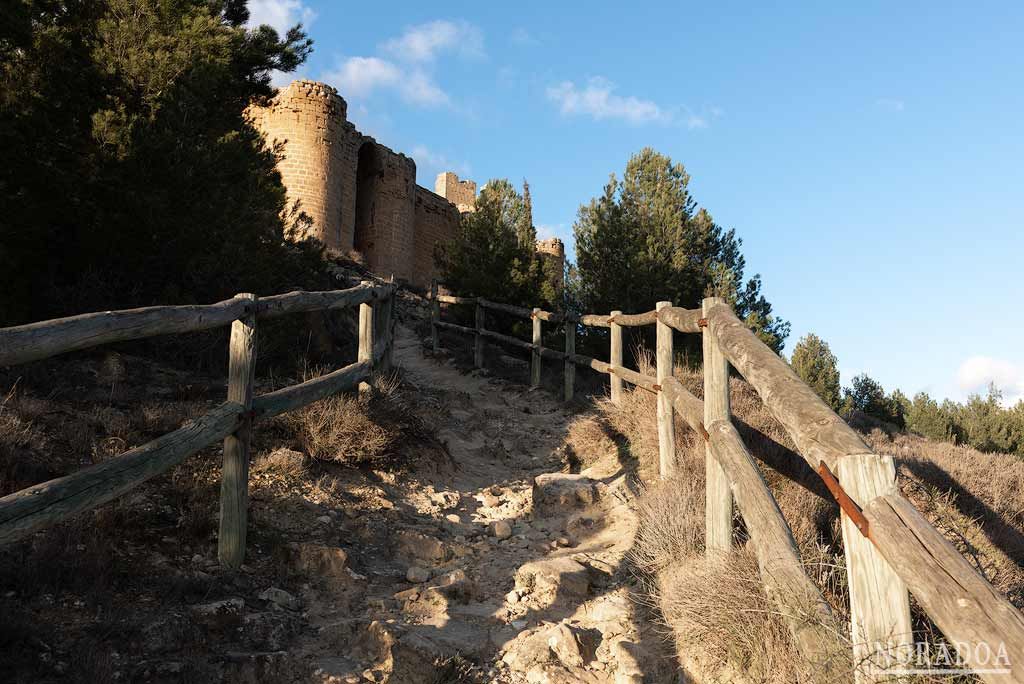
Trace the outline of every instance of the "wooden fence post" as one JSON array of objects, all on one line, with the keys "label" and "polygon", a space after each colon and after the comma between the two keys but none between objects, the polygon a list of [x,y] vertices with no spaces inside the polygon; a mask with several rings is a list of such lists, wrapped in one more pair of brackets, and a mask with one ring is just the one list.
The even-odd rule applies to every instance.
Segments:
[{"label": "wooden fence post", "polygon": [[[658,391],[657,400],[657,413],[659,440],[659,475],[662,480],[669,477],[675,472],[675,442],[673,406],[666,393]],[[673,346],[673,329],[658,319],[656,326],[656,363],[658,384],[662,383],[665,379],[673,377],[674,371]],[[656,304],[656,311],[672,306],[672,302],[662,301]]]},{"label": "wooden fence post", "polygon": [[396,297],[397,288],[394,284],[394,275],[392,274],[389,280],[391,286],[391,290],[388,296],[383,302],[383,320],[381,344],[386,345],[385,350],[381,363],[381,371],[388,373],[392,370],[393,366],[394,336]]},{"label": "wooden fence post", "polygon": [[245,553],[248,497],[248,479],[252,425],[252,408],[257,344],[256,327],[258,298],[254,294],[244,293],[235,296],[250,300],[250,306],[244,316],[233,322],[230,336],[228,385],[227,400],[244,406],[245,416],[236,431],[224,439],[220,514],[218,544],[218,557],[221,563],[229,568],[236,569],[243,563]]},{"label": "wooden fence post", "polygon": [[485,329],[485,309],[478,298],[476,303],[475,314],[475,327],[476,331],[474,339],[474,366],[479,369],[484,367],[484,339],[483,332]]},{"label": "wooden fence post", "polygon": [[570,319],[568,312],[566,312],[564,321],[565,329],[565,346],[564,350],[567,355],[564,362],[564,399],[567,403],[572,400],[574,395],[575,369],[575,364],[569,356],[575,354],[575,344],[576,322]]},{"label": "wooden fence post", "polygon": [[[732,546],[733,498],[728,476],[713,454],[711,444],[705,445],[706,465],[706,535],[705,544],[707,552],[728,551]],[[717,420],[731,421],[729,386],[729,363],[708,327],[704,327],[702,334],[704,384],[704,425],[709,425]],[[713,297],[702,300],[702,311],[705,317],[713,305],[725,302],[722,298]]]},{"label": "wooden fence post", "polygon": [[[359,309],[359,322],[357,362],[369,361],[372,368],[374,355],[374,307],[369,303],[361,303]],[[358,391],[360,395],[366,395],[371,389],[371,385],[367,382],[360,382]]]},{"label": "wooden fence post", "polygon": [[440,303],[438,300],[438,284],[436,279],[432,279],[430,295],[431,303],[431,330],[432,348],[434,352],[439,352],[439,330],[436,324],[440,319]]},{"label": "wooden fence post", "polygon": [[541,309],[535,307],[532,311],[532,341],[534,346],[532,352],[531,375],[531,386],[535,388],[540,387],[541,383],[541,364],[542,360],[540,348],[542,341],[542,321],[539,316]]},{"label": "wooden fence post", "polygon": [[611,321],[609,328],[610,332],[610,356],[609,361],[613,371],[609,376],[610,382],[610,391],[611,401],[615,404],[621,404],[622,399],[623,383],[621,377],[615,374],[614,371],[622,367],[623,356],[622,343],[622,326],[614,322],[615,317],[623,313],[620,311],[612,311],[610,315]]},{"label": "wooden fence post", "polygon": [[[891,680],[883,671],[873,672],[872,663],[878,664],[905,653],[913,642],[913,637],[907,587],[871,542],[865,538],[851,519],[843,512],[841,516],[841,526],[847,569],[850,599],[851,631],[855,663],[859,664],[855,679],[858,684]],[[836,476],[847,494],[862,508],[878,496],[899,495],[895,468],[891,455],[860,454],[843,456],[838,459]]]}]

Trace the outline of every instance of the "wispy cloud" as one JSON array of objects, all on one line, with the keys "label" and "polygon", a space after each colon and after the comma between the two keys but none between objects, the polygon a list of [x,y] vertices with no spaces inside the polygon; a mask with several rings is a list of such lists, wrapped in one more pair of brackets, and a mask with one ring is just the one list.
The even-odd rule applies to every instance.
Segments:
[{"label": "wispy cloud", "polygon": [[449,97],[434,81],[430,74],[419,68],[406,69],[391,61],[376,57],[347,57],[339,60],[334,69],[323,74],[321,78],[336,87],[345,98],[366,98],[376,91],[383,90],[394,90],[406,101],[412,104],[430,107],[445,105],[449,102]]},{"label": "wispy cloud", "polygon": [[905,103],[902,99],[884,98],[880,98],[875,101],[875,105],[881,109],[891,112],[896,113],[904,111],[905,107]]},{"label": "wispy cloud", "polygon": [[250,17],[247,25],[251,28],[266,24],[274,28],[278,33],[283,35],[287,30],[301,22],[307,29],[316,17],[316,12],[299,0],[249,0],[248,6]]},{"label": "wispy cloud", "polygon": [[479,28],[469,22],[461,21],[436,20],[430,22],[406,28],[402,35],[387,41],[382,45],[383,50],[400,60],[408,62],[430,62],[435,60],[439,54],[447,52],[467,57],[482,57],[484,53],[483,35]]},{"label": "wispy cloud", "polygon": [[453,171],[462,178],[472,177],[472,169],[470,164],[466,161],[453,160],[443,153],[437,152],[420,143],[412,148],[412,155],[417,164],[417,174],[419,184],[429,188],[433,188],[436,177],[439,173],[446,171]]},{"label": "wispy cloud", "polygon": [[620,119],[632,124],[659,123],[669,123],[672,119],[670,113],[653,101],[632,96],[622,96],[615,93],[616,85],[604,78],[596,77],[588,80],[585,86],[580,87],[571,81],[564,81],[547,89],[547,97],[557,104],[561,113],[568,116],[577,115],[589,116],[595,120]]},{"label": "wispy cloud", "polygon": [[957,382],[961,392],[985,394],[989,385],[994,383],[1003,393],[1003,404],[1012,405],[1024,396],[1024,368],[1019,364],[1008,360],[980,355],[968,357],[961,365],[957,374]]},{"label": "wispy cloud", "polygon": [[321,74],[321,79],[335,86],[344,98],[366,98],[377,92],[394,92],[407,103],[424,107],[451,106],[451,98],[437,82],[434,75],[434,63],[441,54],[448,53],[461,57],[477,57],[483,55],[483,39],[480,30],[469,23],[438,20],[408,28],[399,36],[381,44],[382,56],[351,56],[338,58],[334,67]]},{"label": "wispy cloud", "polygon": [[518,27],[513,30],[509,37],[510,42],[515,45],[523,47],[537,46],[541,42],[523,27]]}]

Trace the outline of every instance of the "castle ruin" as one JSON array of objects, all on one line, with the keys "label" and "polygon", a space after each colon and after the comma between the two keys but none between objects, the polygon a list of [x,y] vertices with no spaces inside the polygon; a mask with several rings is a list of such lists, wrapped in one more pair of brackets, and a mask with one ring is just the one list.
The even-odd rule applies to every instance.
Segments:
[{"label": "castle ruin", "polygon": [[[312,219],[311,233],[333,251],[361,259],[373,272],[425,287],[436,274],[433,257],[435,245],[456,237],[461,213],[475,210],[477,184],[448,171],[437,176],[434,192],[416,184],[416,161],[359,132],[347,118],[347,104],[334,88],[321,82],[297,80],[279,91],[266,107],[252,107],[248,112],[255,126],[266,135],[268,142],[283,144],[283,158],[278,165],[290,202],[299,201],[301,209]],[[564,264],[564,248],[559,240],[538,242],[538,250],[548,258],[557,258]]]}]

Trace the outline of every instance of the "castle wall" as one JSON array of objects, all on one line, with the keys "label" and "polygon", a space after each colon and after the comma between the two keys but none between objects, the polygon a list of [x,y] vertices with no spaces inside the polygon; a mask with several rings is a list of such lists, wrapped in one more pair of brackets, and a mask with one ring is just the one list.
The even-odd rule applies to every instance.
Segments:
[{"label": "castle wall", "polygon": [[[282,144],[282,158],[278,165],[290,204],[298,200],[301,209],[312,219],[311,235],[320,239],[332,251],[363,260],[373,272],[425,286],[435,274],[433,259],[435,244],[452,239],[458,232],[460,212],[475,211],[477,184],[448,171],[437,176],[434,193],[417,185],[415,160],[393,151],[361,133],[347,119],[347,105],[334,88],[318,82],[299,80],[280,90],[266,107],[251,106],[246,113],[272,144]],[[559,240],[538,243],[538,252],[558,261],[559,282],[565,249]]]},{"label": "castle wall", "polygon": [[411,280],[415,285],[426,286],[437,274],[433,259],[434,248],[438,243],[442,244],[452,239],[458,234],[459,212],[451,202],[425,188],[417,186],[415,200],[415,218],[416,232],[414,249],[415,253],[413,271],[416,276]]},{"label": "castle wall", "polygon": [[[356,250],[362,253],[370,269],[382,276],[394,275],[398,279],[414,282],[420,279],[414,270],[417,228],[415,217],[415,181],[416,169],[413,160],[374,143],[367,142],[358,156],[360,163],[357,169],[356,211],[354,229],[354,243]],[[364,168],[367,162],[373,165],[369,168]],[[366,148],[372,144],[372,153]]]}]

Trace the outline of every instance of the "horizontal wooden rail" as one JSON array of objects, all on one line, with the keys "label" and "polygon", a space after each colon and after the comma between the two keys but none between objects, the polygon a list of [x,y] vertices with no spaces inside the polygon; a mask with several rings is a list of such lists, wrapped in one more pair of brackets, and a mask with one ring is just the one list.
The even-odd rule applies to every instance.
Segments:
[{"label": "horizontal wooden rail", "polygon": [[761,396],[770,413],[784,426],[795,442],[799,454],[815,469],[823,461],[835,472],[839,458],[847,455],[870,454],[871,450],[862,439],[843,419],[830,409],[781,357],[760,341],[732,311],[727,305],[716,305],[709,310],[708,317],[713,335],[717,339],[728,359]]},{"label": "horizontal wooden rail", "polygon": [[453,330],[465,334],[472,335],[476,334],[475,329],[452,323],[442,321],[438,321],[434,324],[439,328]]},{"label": "horizontal wooden rail", "polygon": [[[864,509],[873,543],[905,582],[922,607],[970,666],[979,670],[979,676],[986,682],[999,683],[1024,682],[1024,616],[1000,592],[993,588],[942,534],[938,532],[910,502],[898,495],[888,495],[875,498]],[[997,657],[1001,646],[1006,659]],[[992,671],[1005,668],[1006,672]]]},{"label": "horizontal wooden rail", "polygon": [[656,323],[658,319],[658,312],[653,310],[645,313],[633,314],[620,314],[609,317],[609,321],[621,326],[630,327],[649,325]]},{"label": "horizontal wooden rail", "polygon": [[[391,319],[395,285],[374,285],[366,282],[347,290],[320,292],[294,292],[260,299],[249,293],[209,306],[160,307],[90,314],[0,330],[0,357],[3,363],[23,362],[104,343],[210,328],[231,323],[228,401],[181,428],[99,464],[0,498],[0,544],[13,542],[43,528],[118,497],[215,442],[224,440],[218,556],[226,567],[238,568],[244,559],[248,496],[249,441],[254,417],[272,417],[355,387],[375,371],[386,370],[394,343]],[[359,305],[359,361],[334,372],[253,399],[257,319],[307,311],[331,309]]]},{"label": "horizontal wooden rail", "polygon": [[395,289],[393,285],[375,285],[365,282],[352,288],[332,291],[297,291],[260,298],[258,309],[258,318],[269,318],[296,313],[344,308],[387,298]]},{"label": "horizontal wooden rail", "polygon": [[474,297],[464,297],[448,295],[438,294],[435,300],[441,303],[452,304],[475,304],[478,302],[478,298]]},{"label": "horizontal wooden rail", "polygon": [[245,299],[234,298],[211,305],[160,306],[86,314],[0,329],[0,366],[13,365],[47,358],[59,354],[111,343],[169,334],[192,332],[225,326],[250,312],[251,302]]},{"label": "horizontal wooden rail", "polygon": [[[92,313],[0,329],[0,366],[15,365],[106,344],[166,335],[193,332],[225,326],[251,313],[252,300],[236,297],[218,303],[205,305],[160,306]],[[268,318],[293,313],[341,308],[386,298],[393,292],[395,286],[363,284],[345,290],[318,292],[300,291],[260,298],[256,314],[260,318]]]},{"label": "horizontal wooden rail", "polygon": [[610,327],[610,316],[606,315],[592,314],[586,314],[578,316],[577,320],[581,325],[592,327]]},{"label": "horizontal wooden rail", "polygon": [[[479,330],[480,335],[486,338],[495,340],[508,345],[528,350],[533,350],[534,345],[530,342],[506,335],[487,329]],[[471,329],[464,329],[471,334],[476,334],[476,331]],[[548,351],[555,351],[553,350],[545,350]]]},{"label": "horizontal wooden rail", "polygon": [[561,321],[564,317],[560,314],[543,310],[536,310],[529,308],[494,302],[480,297],[479,301],[480,305],[485,308],[504,312],[516,316],[527,319],[537,318],[544,321],[555,322]]},{"label": "horizontal wooden rail", "polygon": [[701,332],[702,311],[699,309],[685,309],[677,307],[667,307],[657,312],[658,320],[680,332],[689,333],[696,333]]},{"label": "horizontal wooden rail", "polygon": [[39,484],[0,498],[0,543],[13,542],[41,529],[113,499],[171,468],[193,454],[233,433],[241,422],[244,407],[234,402],[226,402],[182,427],[111,459],[69,475]]},{"label": "horizontal wooden rail", "polygon": [[258,418],[268,418],[288,412],[337,393],[355,388],[359,382],[368,378],[371,374],[372,364],[368,361],[361,361],[350,365],[319,377],[256,397],[253,401],[253,410]]}]

